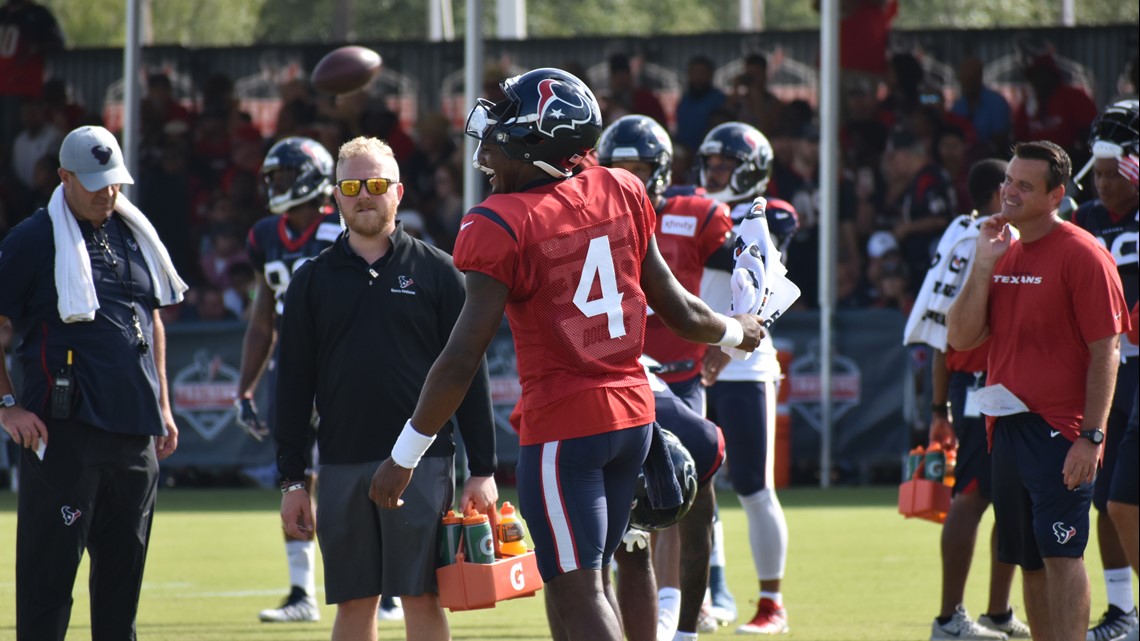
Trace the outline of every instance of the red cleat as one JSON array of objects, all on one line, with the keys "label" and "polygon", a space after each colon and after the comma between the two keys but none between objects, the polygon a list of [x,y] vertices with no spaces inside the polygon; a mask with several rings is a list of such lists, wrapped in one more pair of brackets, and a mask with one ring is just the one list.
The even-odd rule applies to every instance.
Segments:
[{"label": "red cleat", "polygon": [[756,615],[747,623],[738,627],[735,633],[742,634],[772,635],[787,633],[789,629],[786,610],[782,605],[776,604],[772,599],[762,598],[759,603]]}]

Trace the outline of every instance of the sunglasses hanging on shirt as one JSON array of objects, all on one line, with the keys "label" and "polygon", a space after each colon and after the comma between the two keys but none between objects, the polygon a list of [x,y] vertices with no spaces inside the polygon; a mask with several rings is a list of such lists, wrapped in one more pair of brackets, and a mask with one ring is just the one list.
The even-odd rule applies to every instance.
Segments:
[{"label": "sunglasses hanging on shirt", "polygon": [[149,351],[150,346],[142,329],[141,322],[134,300],[134,285],[128,250],[123,231],[119,229],[119,236],[126,261],[126,281],[120,274],[118,268],[118,262],[113,252],[108,239],[106,228],[107,222],[101,227],[94,230],[92,237],[94,241],[100,248],[100,255],[103,261],[126,291],[128,295],[128,304],[132,312],[131,327],[134,331],[137,348],[140,355],[146,355]]}]

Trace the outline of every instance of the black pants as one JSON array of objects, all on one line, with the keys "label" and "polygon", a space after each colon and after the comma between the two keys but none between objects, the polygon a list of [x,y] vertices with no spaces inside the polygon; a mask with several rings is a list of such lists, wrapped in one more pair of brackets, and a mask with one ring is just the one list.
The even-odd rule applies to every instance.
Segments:
[{"label": "black pants", "polygon": [[73,585],[84,550],[90,553],[90,578],[92,641],[127,641],[136,639],[135,622],[157,487],[157,462],[151,437],[113,434],[77,421],[47,421],[49,443],[42,462],[29,450],[23,451],[18,502],[16,583],[17,589],[17,640],[22,641],[64,641],[71,613]]}]

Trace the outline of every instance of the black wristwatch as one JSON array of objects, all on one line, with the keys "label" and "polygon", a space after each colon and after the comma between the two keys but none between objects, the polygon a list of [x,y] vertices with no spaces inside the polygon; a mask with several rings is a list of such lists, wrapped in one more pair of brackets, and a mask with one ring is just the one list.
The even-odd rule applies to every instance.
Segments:
[{"label": "black wristwatch", "polygon": [[5,408],[3,409],[14,407],[18,404],[15,398],[12,394],[5,394],[2,396],[0,396],[0,408]]},{"label": "black wristwatch", "polygon": [[1100,429],[1095,429],[1091,430],[1084,430],[1079,433],[1080,437],[1088,440],[1096,445],[1100,445],[1104,440],[1104,431]]}]

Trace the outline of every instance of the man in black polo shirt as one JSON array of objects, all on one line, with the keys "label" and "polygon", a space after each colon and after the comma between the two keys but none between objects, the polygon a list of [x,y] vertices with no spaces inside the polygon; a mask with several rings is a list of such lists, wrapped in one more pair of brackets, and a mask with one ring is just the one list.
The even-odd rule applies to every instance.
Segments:
[{"label": "man in black polo shirt", "polygon": [[50,203],[12,230],[0,248],[0,321],[11,319],[21,341],[16,353],[23,380],[19,403],[0,357],[0,424],[23,450],[18,508],[16,578],[18,639],[63,641],[68,627],[75,577],[84,549],[91,554],[91,623],[93,640],[134,639],[136,615],[157,487],[158,462],[176,450],[177,436],[165,379],[165,339],[157,308],[180,301],[186,287],[174,271],[168,255],[145,216],[118,193],[122,184],[133,184],[114,136],[101,127],[80,127],[65,137],[60,153],[60,181]]},{"label": "man in black polo shirt", "polygon": [[[389,456],[407,417],[414,409],[429,369],[447,342],[466,298],[463,279],[447,254],[407,235],[394,220],[404,189],[392,150],[379,139],[359,137],[340,147],[335,198],[348,229],[331,246],[296,270],[288,288],[280,331],[276,399],[278,461],[283,493],[281,513],[287,534],[300,539],[311,534],[315,523],[323,558],[326,602],[338,605],[333,639],[375,639],[378,595],[401,596],[408,638],[448,640],[448,623],[438,602],[435,569],[437,527],[454,498],[454,444],[448,427],[427,451],[399,511],[382,510],[367,497],[371,479],[379,464]],[[461,430],[471,473],[460,502],[484,512],[496,502],[494,426],[485,361],[452,421]],[[309,414],[314,402],[321,420],[317,435],[322,477],[318,487],[319,517],[316,521],[304,479]]]}]

